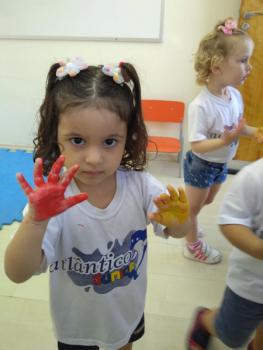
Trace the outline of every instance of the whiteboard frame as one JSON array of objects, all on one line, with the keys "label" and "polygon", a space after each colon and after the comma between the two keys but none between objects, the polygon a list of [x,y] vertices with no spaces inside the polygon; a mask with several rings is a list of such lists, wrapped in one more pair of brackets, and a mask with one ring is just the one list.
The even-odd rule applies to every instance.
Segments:
[{"label": "whiteboard frame", "polygon": [[160,11],[159,26],[159,30],[158,37],[151,38],[149,37],[138,37],[134,36],[128,37],[120,36],[116,37],[92,36],[86,35],[88,36],[70,35],[41,35],[37,34],[29,35],[17,34],[13,35],[3,34],[1,31],[1,25],[0,28],[0,40],[46,40],[77,41],[104,41],[127,42],[162,42],[163,38],[164,13],[165,4],[165,0],[160,0],[161,7]]}]

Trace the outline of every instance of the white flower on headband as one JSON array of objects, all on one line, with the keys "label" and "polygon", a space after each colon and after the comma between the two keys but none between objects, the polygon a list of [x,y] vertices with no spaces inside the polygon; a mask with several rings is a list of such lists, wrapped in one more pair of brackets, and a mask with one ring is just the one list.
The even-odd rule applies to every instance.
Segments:
[{"label": "white flower on headband", "polygon": [[77,57],[71,61],[69,60],[66,62],[58,62],[60,63],[60,67],[56,70],[56,75],[59,80],[62,80],[65,76],[70,75],[68,76],[73,77],[75,76],[82,70],[87,68],[88,66],[81,58]]},{"label": "white flower on headband", "polygon": [[102,71],[105,75],[110,76],[112,77],[114,81],[118,84],[121,84],[125,82],[124,78],[121,72],[121,67],[120,69],[119,65],[107,64],[102,67]]}]

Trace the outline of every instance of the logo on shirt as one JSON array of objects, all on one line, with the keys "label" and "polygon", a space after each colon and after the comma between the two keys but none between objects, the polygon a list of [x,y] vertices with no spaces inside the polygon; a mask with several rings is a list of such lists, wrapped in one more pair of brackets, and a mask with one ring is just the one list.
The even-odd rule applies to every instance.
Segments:
[{"label": "logo on shirt", "polygon": [[[223,134],[224,133],[218,132],[219,133],[213,132],[209,132],[208,134],[208,138],[211,139],[217,139],[222,138]],[[229,132],[235,128],[236,127],[234,123],[230,124],[232,125],[224,125],[224,131],[228,131]],[[238,142],[238,140],[236,140],[231,143],[231,145],[232,147],[236,145]]]},{"label": "logo on shirt", "polygon": [[106,254],[102,254],[98,248],[90,254],[86,254],[76,247],[71,248],[74,255],[60,261],[57,261],[51,264],[49,269],[51,273],[61,270],[66,271],[68,275],[74,284],[79,286],[83,286],[87,292],[92,288],[98,293],[102,294],[108,292],[117,287],[128,285],[132,279],[137,279],[139,275],[139,271],[147,249],[147,237],[146,230],[131,231],[126,237],[122,245],[118,240],[108,242]]}]

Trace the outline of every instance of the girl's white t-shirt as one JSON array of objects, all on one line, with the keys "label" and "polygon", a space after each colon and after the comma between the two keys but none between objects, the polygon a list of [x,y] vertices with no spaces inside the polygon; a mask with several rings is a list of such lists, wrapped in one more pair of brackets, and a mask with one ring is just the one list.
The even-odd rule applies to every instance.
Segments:
[{"label": "girl's white t-shirt", "polygon": [[[236,126],[243,115],[243,103],[241,95],[239,91],[232,87],[227,87],[228,93],[230,97],[228,101],[214,95],[205,87],[199,94],[190,104],[188,108],[188,130],[189,142],[202,141],[202,140],[220,138],[224,132],[225,128],[231,130]],[[212,162],[225,163],[231,160],[235,155],[238,143],[234,142],[229,145],[216,150],[203,153],[199,153],[193,152],[200,158]]]},{"label": "girl's white t-shirt", "polygon": [[[117,191],[112,201],[106,209],[100,209],[93,206],[87,201],[78,204],[50,220],[44,238],[42,247],[45,257],[40,272],[45,271],[49,267],[50,277],[50,300],[52,317],[57,338],[60,342],[77,345],[96,345],[105,349],[116,349],[125,345],[142,317],[144,311],[147,280],[146,272],[147,260],[147,236],[146,227],[149,223],[146,213],[157,211],[152,199],[167,190],[163,185],[148,173],[132,171],[117,171]],[[66,192],[66,197],[79,193],[77,186],[72,182]],[[156,234],[163,236],[163,225],[154,224],[154,230]]]}]

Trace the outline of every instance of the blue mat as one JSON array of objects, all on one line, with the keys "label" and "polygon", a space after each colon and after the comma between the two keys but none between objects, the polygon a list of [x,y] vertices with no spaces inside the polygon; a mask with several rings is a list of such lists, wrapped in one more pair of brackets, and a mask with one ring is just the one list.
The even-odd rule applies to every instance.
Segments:
[{"label": "blue mat", "polygon": [[30,184],[33,185],[33,157],[32,153],[20,150],[11,151],[11,150],[0,148],[0,230],[3,225],[10,224],[14,221],[22,221],[22,212],[27,202],[27,199],[19,185],[16,179],[16,173],[21,172],[25,177]]}]

